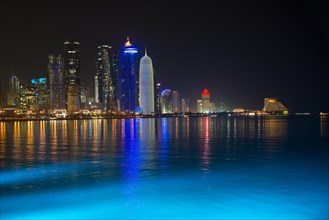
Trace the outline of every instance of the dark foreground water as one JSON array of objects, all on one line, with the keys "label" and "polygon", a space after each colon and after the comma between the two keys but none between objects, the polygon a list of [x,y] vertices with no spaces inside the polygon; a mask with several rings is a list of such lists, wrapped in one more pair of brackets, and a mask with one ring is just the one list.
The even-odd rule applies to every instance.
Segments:
[{"label": "dark foreground water", "polygon": [[328,219],[328,119],[308,116],[259,118],[228,117],[223,117],[105,120],[0,122],[1,178],[0,219],[136,219],[140,218],[191,219]]}]

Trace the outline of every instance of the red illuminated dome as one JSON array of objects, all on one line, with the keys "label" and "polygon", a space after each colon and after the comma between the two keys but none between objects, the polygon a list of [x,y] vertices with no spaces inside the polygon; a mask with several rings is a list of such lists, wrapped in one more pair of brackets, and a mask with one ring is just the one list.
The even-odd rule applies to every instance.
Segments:
[{"label": "red illuminated dome", "polygon": [[204,89],[202,93],[202,97],[206,96],[210,96],[210,94],[208,90],[206,89]]}]

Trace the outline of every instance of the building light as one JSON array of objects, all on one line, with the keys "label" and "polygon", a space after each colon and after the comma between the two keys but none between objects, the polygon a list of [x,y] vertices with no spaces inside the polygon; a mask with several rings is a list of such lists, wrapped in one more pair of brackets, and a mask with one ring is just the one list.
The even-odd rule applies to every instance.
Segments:
[{"label": "building light", "polygon": [[136,48],[125,48],[124,51],[125,55],[127,53],[133,54],[138,52]]}]

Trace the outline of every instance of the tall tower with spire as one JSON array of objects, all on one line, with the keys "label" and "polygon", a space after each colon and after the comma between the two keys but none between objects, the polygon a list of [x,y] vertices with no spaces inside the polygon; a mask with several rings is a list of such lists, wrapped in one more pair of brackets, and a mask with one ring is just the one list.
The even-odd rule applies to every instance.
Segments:
[{"label": "tall tower with spire", "polygon": [[144,115],[154,114],[154,78],[153,67],[151,58],[147,55],[147,51],[145,48],[145,55],[141,58],[140,62],[139,81],[140,106],[142,109]]},{"label": "tall tower with spire", "polygon": [[127,41],[124,46],[121,54],[120,81],[120,110],[123,111],[134,112],[138,104],[138,92],[136,84],[137,84],[136,75],[136,56],[138,52],[138,49],[132,45],[128,36]]}]

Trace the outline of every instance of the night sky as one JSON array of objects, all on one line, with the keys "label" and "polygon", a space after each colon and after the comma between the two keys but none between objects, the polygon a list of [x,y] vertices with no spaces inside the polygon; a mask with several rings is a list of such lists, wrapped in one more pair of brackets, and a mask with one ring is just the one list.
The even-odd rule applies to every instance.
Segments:
[{"label": "night sky", "polygon": [[192,108],[196,107],[196,99],[200,98],[203,88],[208,88],[213,102],[223,102],[231,108],[262,109],[264,97],[277,97],[293,112],[310,112],[329,111],[328,75],[329,71],[329,22],[327,1],[200,1],[100,1],[94,0],[87,3],[78,1],[33,1],[1,0],[0,7],[1,33],[0,37],[1,49],[0,72],[1,76],[1,91],[8,87],[8,80],[13,70],[16,75],[24,80],[45,76],[49,54],[63,54],[63,44],[65,39],[81,42],[81,81],[93,89],[93,78],[96,72],[95,65],[97,54],[97,46],[103,42],[118,50],[125,44],[126,36],[130,37],[132,43],[139,48],[142,57],[145,46],[163,86],[181,91],[181,96],[190,99]]}]

